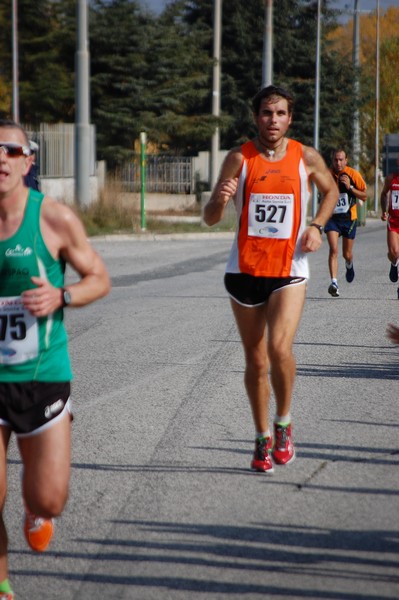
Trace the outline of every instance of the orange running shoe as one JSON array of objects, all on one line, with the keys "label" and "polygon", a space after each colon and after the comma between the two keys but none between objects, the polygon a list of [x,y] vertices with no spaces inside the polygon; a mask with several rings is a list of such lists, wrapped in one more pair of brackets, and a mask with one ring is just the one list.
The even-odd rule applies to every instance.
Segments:
[{"label": "orange running shoe", "polygon": [[54,526],[53,519],[46,519],[37,516],[26,510],[24,525],[24,534],[28,544],[33,551],[42,552],[46,550],[53,536]]},{"label": "orange running shoe", "polygon": [[14,600],[15,597],[14,596],[13,592],[0,592],[0,600]]}]

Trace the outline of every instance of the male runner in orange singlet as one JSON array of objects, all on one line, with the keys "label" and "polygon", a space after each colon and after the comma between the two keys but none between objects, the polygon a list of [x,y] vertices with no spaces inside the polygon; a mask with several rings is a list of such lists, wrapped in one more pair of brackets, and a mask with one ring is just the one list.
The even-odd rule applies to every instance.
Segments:
[{"label": "male runner in orange singlet", "polygon": [[[307,281],[309,276],[307,253],[316,251],[321,246],[323,227],[332,213],[338,197],[337,187],[323,159],[317,151],[287,137],[286,133],[292,121],[293,99],[288,90],[270,85],[256,95],[252,103],[254,119],[259,132],[254,139],[230,151],[223,163],[218,181],[204,210],[204,220],[211,226],[222,219],[226,205],[233,197],[236,206],[238,227],[226,269],[225,284],[243,345],[246,364],[244,380],[252,411],[256,433],[255,450],[251,466],[255,470],[267,473],[273,473],[273,462],[282,465],[290,463],[295,457],[290,413],[296,366],[292,348],[304,305]],[[315,183],[323,197],[313,221],[308,227],[306,221],[308,201],[310,197],[310,181]],[[270,382],[275,395],[277,408],[274,420],[274,442],[269,423]]]}]

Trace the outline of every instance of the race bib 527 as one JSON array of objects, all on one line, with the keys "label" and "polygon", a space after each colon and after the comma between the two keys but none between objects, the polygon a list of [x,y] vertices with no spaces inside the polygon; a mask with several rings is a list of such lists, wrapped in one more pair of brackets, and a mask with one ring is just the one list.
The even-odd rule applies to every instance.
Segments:
[{"label": "race bib 527", "polygon": [[289,239],[291,235],[293,225],[294,205],[294,194],[251,194],[249,201],[248,228],[248,235],[268,238]]}]

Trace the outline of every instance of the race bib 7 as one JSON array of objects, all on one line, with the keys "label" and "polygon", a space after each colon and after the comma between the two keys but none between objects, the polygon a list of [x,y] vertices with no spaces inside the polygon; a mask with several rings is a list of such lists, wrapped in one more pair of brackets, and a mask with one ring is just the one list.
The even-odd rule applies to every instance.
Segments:
[{"label": "race bib 7", "polygon": [[391,190],[391,205],[393,210],[399,210],[399,190]]}]

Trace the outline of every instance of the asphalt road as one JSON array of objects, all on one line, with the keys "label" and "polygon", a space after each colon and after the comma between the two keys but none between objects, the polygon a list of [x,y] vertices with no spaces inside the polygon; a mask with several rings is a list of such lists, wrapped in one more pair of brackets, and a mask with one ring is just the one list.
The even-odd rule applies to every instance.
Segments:
[{"label": "asphalt road", "polygon": [[29,551],[22,534],[21,465],[14,441],[10,449],[9,490],[6,513],[10,542],[10,577],[18,600],[132,600],[295,599],[378,600],[399,598],[399,451],[398,376],[399,350],[384,336],[387,322],[399,323],[398,286],[389,282],[384,224],[374,220],[360,229],[355,247],[355,282],[346,284],[340,258],[340,299],[328,297],[327,245],[310,257],[311,273],[307,302],[295,345],[298,371],[292,412],[298,459],[290,466],[276,468],[273,477],[249,471],[253,442],[253,425],[243,386],[243,354],[221,279],[231,240],[225,237],[141,240],[93,240],[112,273],[113,289],[109,297],[92,306],[66,313],[75,375],[74,387],[73,464],[70,497],[65,513],[57,521],[55,538],[48,551],[40,556]]}]

